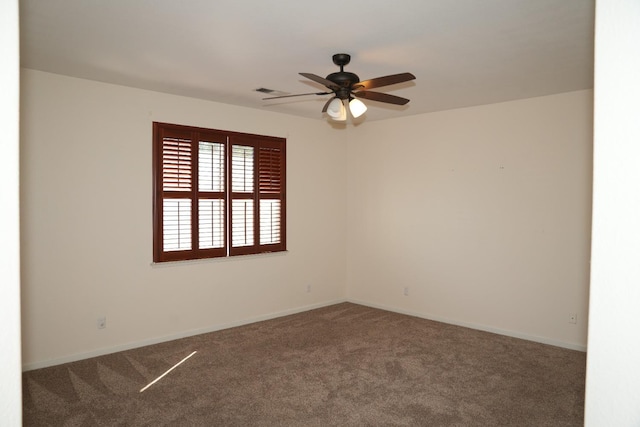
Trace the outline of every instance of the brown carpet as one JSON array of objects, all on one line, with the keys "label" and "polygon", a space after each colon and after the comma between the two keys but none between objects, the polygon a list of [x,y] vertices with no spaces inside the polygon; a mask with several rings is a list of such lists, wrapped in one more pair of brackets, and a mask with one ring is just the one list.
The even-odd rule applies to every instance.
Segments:
[{"label": "brown carpet", "polygon": [[[580,426],[583,422],[585,366],[586,357],[584,353],[445,324],[348,303],[343,303],[304,313],[24,373],[23,378],[24,426],[378,426]],[[198,352],[141,394],[141,389],[194,351]]]}]

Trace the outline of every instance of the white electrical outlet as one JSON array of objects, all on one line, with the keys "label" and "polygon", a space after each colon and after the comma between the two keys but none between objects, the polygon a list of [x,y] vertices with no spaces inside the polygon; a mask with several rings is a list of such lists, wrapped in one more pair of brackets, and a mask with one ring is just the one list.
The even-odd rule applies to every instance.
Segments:
[{"label": "white electrical outlet", "polygon": [[105,329],[106,327],[106,316],[101,316],[103,317],[99,317],[96,322],[97,328],[98,329]]},{"label": "white electrical outlet", "polygon": [[403,292],[404,296],[409,296],[409,287],[404,287],[404,288]]},{"label": "white electrical outlet", "polygon": [[577,322],[577,314],[575,313],[570,313],[568,322],[574,324],[578,323]]}]

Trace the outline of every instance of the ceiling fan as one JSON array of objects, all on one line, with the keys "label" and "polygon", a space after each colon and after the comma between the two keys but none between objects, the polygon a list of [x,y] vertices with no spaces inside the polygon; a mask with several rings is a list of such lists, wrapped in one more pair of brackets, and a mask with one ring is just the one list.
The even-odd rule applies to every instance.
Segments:
[{"label": "ceiling fan", "polygon": [[355,119],[368,110],[366,106],[359,98],[398,105],[404,105],[408,103],[409,99],[383,93],[370,91],[370,89],[405,82],[415,79],[414,75],[410,73],[403,73],[391,75],[360,81],[356,74],[344,70],[344,66],[350,63],[350,54],[340,53],[332,56],[334,64],[340,67],[340,71],[332,73],[325,78],[309,73],[299,73],[299,74],[328,88],[330,92],[318,92],[262,98],[266,100],[309,95],[323,95],[334,94],[325,104],[321,112],[326,112],[331,118],[337,121],[345,121],[347,116],[344,101],[348,102],[350,112]]}]

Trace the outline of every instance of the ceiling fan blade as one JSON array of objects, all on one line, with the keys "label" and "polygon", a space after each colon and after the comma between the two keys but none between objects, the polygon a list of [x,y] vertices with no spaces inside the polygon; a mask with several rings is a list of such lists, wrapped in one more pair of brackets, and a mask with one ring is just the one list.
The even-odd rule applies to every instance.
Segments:
[{"label": "ceiling fan blade", "polygon": [[301,96],[314,95],[322,95],[331,94],[334,92],[316,92],[312,93],[297,94],[289,95],[285,95],[272,97],[262,98],[262,100],[268,100],[284,98]]},{"label": "ceiling fan blade", "polygon": [[335,90],[337,90],[341,88],[335,83],[331,81],[311,73],[298,73],[301,75],[307,78],[323,85],[330,89]]},{"label": "ceiling fan blade", "polygon": [[336,98],[337,97],[333,97],[329,99],[325,104],[322,110],[323,113],[327,112],[328,107],[332,100]]},{"label": "ceiling fan blade", "polygon": [[359,89],[366,90],[379,87],[400,83],[412,80],[416,78],[413,74],[409,73],[402,73],[398,74],[395,74],[363,81],[358,83],[354,84],[352,89]]},{"label": "ceiling fan blade", "polygon": [[385,93],[366,91],[362,91],[358,92],[352,92],[358,98],[363,98],[375,101],[399,105],[403,105],[407,104],[410,100],[406,98],[399,97],[394,95],[390,95]]}]

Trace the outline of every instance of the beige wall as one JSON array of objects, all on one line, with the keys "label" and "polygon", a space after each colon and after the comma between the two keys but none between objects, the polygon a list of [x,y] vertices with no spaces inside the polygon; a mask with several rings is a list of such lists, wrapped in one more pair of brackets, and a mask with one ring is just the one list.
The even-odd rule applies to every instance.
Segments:
[{"label": "beige wall", "polygon": [[[345,196],[346,166],[342,154],[346,153],[344,135],[318,121],[77,79],[23,69],[21,142],[23,363],[26,369],[57,363],[165,339],[223,327],[344,300],[346,285]],[[151,144],[152,120],[286,137],[288,164],[288,253],[280,254],[152,266],[152,175]],[[107,329],[97,330],[95,319],[107,315]]]},{"label": "beige wall", "polygon": [[[583,350],[586,340],[591,178],[591,91],[586,91],[363,124],[337,131],[323,122],[60,76],[23,69],[21,142],[23,362],[25,370],[284,314],[348,299],[361,303]],[[282,254],[154,266],[151,262],[151,121],[161,121],[286,137],[288,141],[288,253]],[[97,330],[95,319],[107,315],[107,329]],[[578,313],[578,324],[568,324],[569,313]]]},{"label": "beige wall", "polygon": [[[589,264],[592,149],[592,91],[580,91],[556,95],[369,123],[358,128],[350,135],[348,161],[348,296],[351,300],[430,318],[577,349],[586,349]],[[577,313],[577,324],[568,323],[570,313]]]}]

